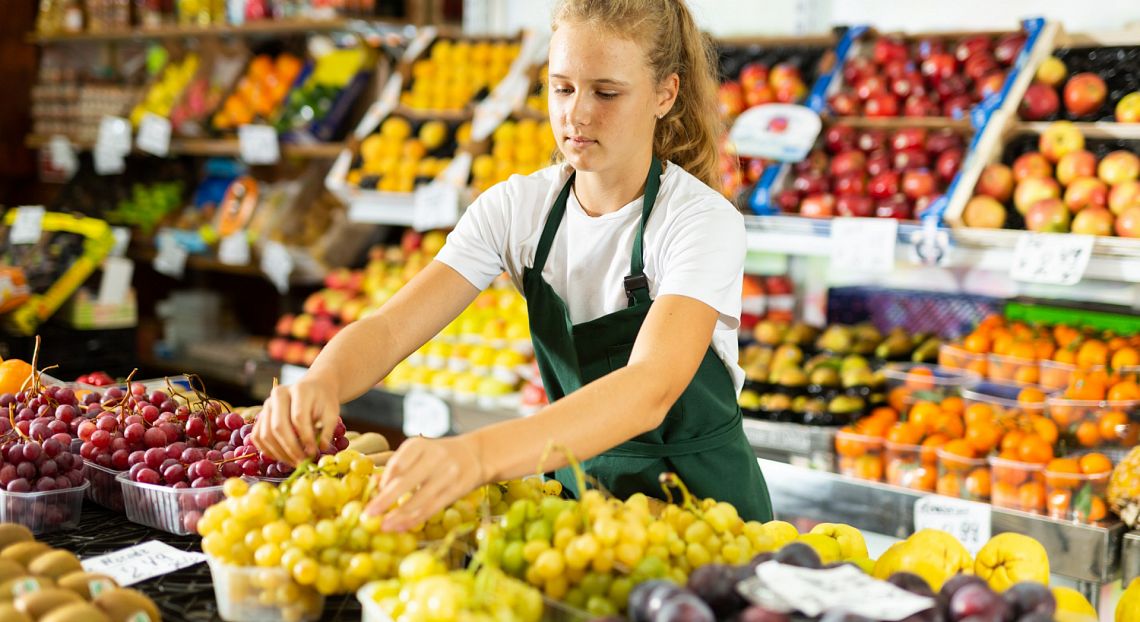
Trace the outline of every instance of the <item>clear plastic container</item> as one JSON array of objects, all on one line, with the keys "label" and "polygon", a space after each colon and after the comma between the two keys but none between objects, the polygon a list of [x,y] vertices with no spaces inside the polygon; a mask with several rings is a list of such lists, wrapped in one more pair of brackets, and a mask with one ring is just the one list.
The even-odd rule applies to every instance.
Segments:
[{"label": "clear plastic container", "polygon": [[[1043,387],[1049,390],[1058,390],[1066,388],[1069,385],[1072,374],[1079,369],[1077,365],[1049,360],[1044,360],[1039,362],[1040,371],[1039,374],[1039,384]],[[1090,371],[1101,371],[1105,370],[1105,366],[1095,366],[1087,369]]]},{"label": "clear plastic container", "polygon": [[123,472],[115,478],[120,482],[125,510],[128,520],[177,535],[189,535],[197,533],[197,523],[206,509],[224,498],[222,485],[199,488],[187,488],[177,489],[167,486],[146,484],[130,481],[128,472]]},{"label": "clear plastic container", "polygon": [[841,430],[836,432],[835,447],[838,458],[838,470],[841,475],[872,481],[882,481],[884,474],[884,439],[880,437],[864,435]]},{"label": "clear plastic container", "polygon": [[937,453],[938,459],[938,478],[936,488],[938,494],[974,501],[988,501],[991,493],[991,474],[988,460],[984,458],[971,458],[949,453],[939,449]]},{"label": "clear plastic container", "polygon": [[1086,449],[1110,447],[1129,448],[1136,446],[1140,440],[1140,400],[1124,401],[1091,401],[1051,398],[1046,401],[1047,413],[1057,425],[1061,437],[1070,449]]},{"label": "clear plastic container", "polygon": [[[901,444],[887,441],[884,445],[886,483],[901,487],[929,492],[935,492],[937,477],[937,463],[936,454],[919,445]],[[923,454],[927,454],[934,459],[929,459]]]},{"label": "clear plastic container", "polygon": [[989,354],[988,359],[988,378],[1000,382],[1012,382],[1024,385],[1033,385],[1039,383],[1040,363],[1035,359],[1025,359],[995,354]]},{"label": "clear plastic container", "polygon": [[987,375],[987,355],[971,352],[961,347],[949,344],[944,344],[939,347],[938,363],[941,367],[968,371],[983,377]]},{"label": "clear plastic container", "polygon": [[283,568],[242,567],[225,564],[215,558],[207,557],[218,607],[218,615],[227,622],[307,622],[319,619],[323,613],[325,598],[314,589],[297,584]]},{"label": "clear plastic container", "polygon": [[[596,618],[587,612],[543,596],[544,609],[541,622],[586,622]],[[361,605],[362,613],[362,622],[393,622],[392,618],[377,604],[374,594],[381,582],[375,581],[367,584],[358,590],[356,596]]]},{"label": "clear plastic container", "polygon": [[91,485],[86,492],[86,498],[93,501],[101,506],[116,512],[124,512],[124,507],[122,487],[117,478],[123,471],[107,468],[85,459],[84,464],[84,474]]},{"label": "clear plastic container", "polygon": [[35,492],[23,493],[0,491],[0,522],[8,522],[22,524],[37,535],[62,530],[74,529],[79,525],[85,491],[90,487],[90,482],[84,482],[79,486],[48,492]]},{"label": "clear plastic container", "polygon": [[[1028,388],[1035,388],[1012,383],[1004,383],[984,381],[963,388],[960,392],[967,409],[974,404],[984,404],[988,406],[994,418],[998,420],[1004,420],[1023,415],[1044,415],[1046,410],[1046,404],[1042,402],[1022,402],[1018,399],[1021,392]],[[1042,392],[1047,391],[1041,387]]]},{"label": "clear plastic container", "polygon": [[1092,524],[1105,520],[1108,515],[1106,500],[1106,494],[1111,472],[1094,474],[1060,473],[1045,470],[1044,475],[1046,486],[1046,503],[1048,515],[1053,518],[1088,524]]},{"label": "clear plastic container", "polygon": [[1043,513],[1045,509],[1045,499],[1046,495],[1044,469],[1044,465],[1010,460],[996,457],[989,458],[992,485],[991,502],[994,506],[1036,513]]},{"label": "clear plastic container", "polygon": [[917,363],[896,363],[883,366],[882,372],[886,379],[892,405],[897,400],[908,409],[910,405],[919,400],[925,400],[939,403],[945,398],[959,395],[961,388],[981,381],[983,377],[971,371]]}]

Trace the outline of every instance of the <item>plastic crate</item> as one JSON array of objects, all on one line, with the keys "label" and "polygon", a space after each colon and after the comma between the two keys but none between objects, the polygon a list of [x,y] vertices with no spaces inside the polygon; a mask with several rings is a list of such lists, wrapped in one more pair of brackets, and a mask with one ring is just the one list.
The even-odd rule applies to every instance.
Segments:
[{"label": "plastic crate", "polygon": [[858,434],[841,430],[836,432],[835,444],[838,457],[838,472],[844,476],[873,481],[882,481],[884,473],[884,439],[879,437]]},{"label": "plastic crate", "polygon": [[295,582],[283,568],[242,567],[225,564],[212,557],[207,557],[220,617],[227,622],[311,622],[320,618],[324,608],[325,598],[310,587],[301,586]]},{"label": "plastic crate", "polygon": [[936,488],[938,494],[975,501],[988,501],[991,493],[991,474],[988,461],[984,458],[969,458],[949,453],[939,448],[937,452],[938,460],[938,478]]},{"label": "plastic crate", "polygon": [[1019,510],[1034,513],[1044,513],[1046,492],[1045,487],[1044,465],[991,457],[989,461],[991,470],[992,489],[991,502],[994,506]]},{"label": "plastic crate", "polygon": [[123,472],[116,477],[122,488],[123,503],[128,520],[178,535],[195,535],[197,522],[206,509],[224,498],[222,485],[199,488],[178,488],[134,482],[129,479],[129,472]]}]

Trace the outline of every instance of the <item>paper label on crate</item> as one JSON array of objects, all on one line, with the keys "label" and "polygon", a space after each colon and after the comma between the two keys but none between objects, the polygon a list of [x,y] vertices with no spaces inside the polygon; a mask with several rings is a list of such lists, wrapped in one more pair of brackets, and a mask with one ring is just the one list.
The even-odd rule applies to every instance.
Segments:
[{"label": "paper label on crate", "polygon": [[423,436],[429,438],[438,438],[447,434],[451,429],[450,408],[442,399],[425,392],[413,390],[406,395],[403,405],[403,431],[406,437]]},{"label": "paper label on crate", "polygon": [[117,154],[123,157],[131,152],[131,126],[129,121],[125,118],[113,116],[103,116],[100,122],[95,147],[96,151],[102,150],[107,154]]},{"label": "paper label on crate", "polygon": [[116,151],[112,151],[106,148],[96,146],[92,154],[94,170],[99,175],[113,175],[122,174],[126,168],[124,155]]},{"label": "paper label on crate", "polygon": [[218,250],[218,258],[221,263],[229,265],[249,265],[251,255],[250,246],[247,234],[244,230],[240,230],[225,237],[220,240]]},{"label": "paper label on crate", "polygon": [[895,252],[898,223],[896,219],[837,217],[832,220],[830,236],[831,250],[830,268],[833,273],[854,274],[888,274],[895,268]]},{"label": "paper label on crate", "polygon": [[69,139],[65,136],[59,135],[55,135],[50,138],[48,146],[49,157],[53,167],[61,171],[68,178],[72,177],[78,169],[79,164],[77,155],[74,147]]},{"label": "paper label on crate", "polygon": [[1023,233],[1018,239],[1014,252],[1010,273],[1014,280],[1033,283],[1064,285],[1074,285],[1080,281],[1087,269],[1096,237],[1089,235],[1038,233]]},{"label": "paper label on crate", "polygon": [[163,157],[168,156],[172,131],[170,121],[163,117],[150,113],[146,113],[140,122],[136,144],[139,150],[157,156]]},{"label": "paper label on crate", "polygon": [[457,187],[445,181],[435,181],[417,187],[414,192],[414,205],[412,223],[414,229],[421,231],[452,227],[458,222],[459,214],[459,191]]},{"label": "paper label on crate", "polygon": [[802,160],[812,148],[822,128],[822,124],[818,113],[804,106],[788,104],[763,104],[749,109],[737,117],[729,133],[729,139],[738,156],[755,157],[788,162],[796,162]]},{"label": "paper label on crate", "polygon": [[157,253],[152,264],[156,272],[178,279],[183,277],[189,253],[171,234],[161,234],[157,239]]},{"label": "paper label on crate", "polygon": [[104,260],[102,268],[102,277],[97,298],[98,303],[104,305],[116,305],[122,303],[127,297],[129,292],[135,263],[131,260],[123,257],[110,256]]},{"label": "paper label on crate", "polygon": [[124,587],[204,562],[206,558],[203,554],[183,551],[162,542],[152,540],[110,553],[82,560],[81,565],[86,572],[101,574],[107,576]]},{"label": "paper label on crate", "polygon": [[286,293],[289,289],[289,279],[294,267],[292,257],[282,243],[274,241],[267,241],[262,248],[261,255],[260,267],[280,293]]},{"label": "paper label on crate", "polygon": [[916,500],[914,507],[915,530],[934,529],[949,533],[959,540],[971,554],[975,555],[991,537],[992,506],[987,503],[980,503],[939,495],[929,495]]},{"label": "paper label on crate", "polygon": [[257,124],[241,125],[238,130],[240,158],[246,163],[252,165],[272,165],[280,161],[280,150],[277,132],[272,126]]},{"label": "paper label on crate", "polygon": [[807,569],[769,561],[756,568],[757,580],[748,580],[738,586],[738,590],[753,603],[786,612],[794,610],[813,617],[828,611],[838,610],[879,620],[898,621],[936,606],[934,599],[920,596],[871,577],[854,567],[847,565],[829,569]]},{"label": "paper label on crate", "polygon": [[33,244],[39,242],[42,232],[43,219],[46,211],[43,206],[23,206],[16,209],[15,217],[9,232],[9,243],[13,245],[22,244]]}]

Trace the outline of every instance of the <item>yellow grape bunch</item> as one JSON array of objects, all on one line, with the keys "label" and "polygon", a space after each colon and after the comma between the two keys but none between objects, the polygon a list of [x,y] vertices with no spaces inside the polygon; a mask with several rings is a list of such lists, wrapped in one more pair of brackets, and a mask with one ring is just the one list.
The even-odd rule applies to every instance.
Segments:
[{"label": "yellow grape bunch", "polygon": [[472,529],[482,521],[486,519],[498,518],[507,513],[512,503],[519,500],[526,499],[537,503],[545,496],[559,497],[562,493],[562,485],[554,479],[544,481],[536,476],[485,485],[478,488],[428,519],[424,525],[413,530],[425,541],[441,541],[449,534],[467,527]]}]

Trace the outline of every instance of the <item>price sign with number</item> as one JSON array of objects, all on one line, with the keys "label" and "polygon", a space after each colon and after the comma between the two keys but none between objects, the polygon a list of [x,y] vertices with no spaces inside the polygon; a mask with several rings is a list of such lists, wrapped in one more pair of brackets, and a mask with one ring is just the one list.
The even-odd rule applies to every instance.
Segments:
[{"label": "price sign with number", "polygon": [[172,131],[170,120],[151,113],[146,113],[141,120],[136,141],[138,149],[144,152],[163,157],[168,156]]},{"label": "price sign with number", "polygon": [[839,217],[832,220],[830,233],[831,251],[830,265],[832,273],[857,274],[887,274],[894,270],[897,229],[897,220],[884,218],[857,218]]},{"label": "price sign with number", "polygon": [[1025,233],[1018,238],[1011,267],[1011,277],[1015,280],[1034,283],[1066,285],[1073,285],[1079,282],[1088,266],[1095,240],[1093,235],[1064,234]]},{"label": "price sign with number", "polygon": [[956,537],[971,554],[976,554],[991,538],[991,527],[992,509],[988,503],[980,503],[938,495],[930,495],[916,500],[914,510],[916,531],[924,529],[935,529],[947,532]]},{"label": "price sign with number", "polygon": [[242,160],[248,164],[255,165],[272,165],[280,161],[280,149],[276,129],[266,125],[243,125],[238,128],[239,149]]},{"label": "price sign with number", "polygon": [[21,244],[33,244],[39,242],[42,231],[42,225],[46,209],[42,206],[24,206],[17,208],[14,221],[9,232],[9,243],[14,245]]},{"label": "price sign with number", "polygon": [[97,175],[114,175],[123,173],[125,170],[125,159],[123,154],[97,146],[92,153],[94,169]]},{"label": "price sign with number", "polygon": [[451,430],[450,409],[444,401],[433,395],[419,391],[411,391],[405,397],[403,407],[403,432],[407,437],[423,436],[429,438],[438,438],[447,434]]},{"label": "price sign with number", "polygon": [[96,151],[101,149],[110,154],[127,155],[131,149],[131,124],[126,118],[111,116],[102,116],[95,146]]},{"label": "price sign with number", "polygon": [[85,559],[81,563],[85,571],[111,577],[119,586],[127,586],[205,561],[205,554],[182,551],[162,542],[148,541],[121,550]]}]

